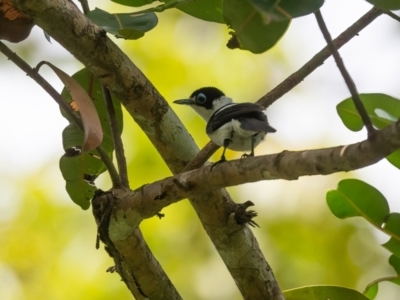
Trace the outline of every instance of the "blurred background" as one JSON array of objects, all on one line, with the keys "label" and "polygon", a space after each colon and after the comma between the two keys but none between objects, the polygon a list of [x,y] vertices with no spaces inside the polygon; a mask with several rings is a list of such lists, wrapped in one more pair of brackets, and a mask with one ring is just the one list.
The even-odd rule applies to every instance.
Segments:
[{"label": "blurred background", "polygon": [[[0,300],[39,299],[128,299],[132,297],[117,274],[105,273],[113,263],[104,250],[95,250],[96,226],[90,210],[84,211],[69,200],[58,165],[62,153],[61,132],[67,124],[54,101],[36,83],[0,54],[1,109],[0,119]],[[362,291],[369,282],[378,278],[395,274],[387,262],[390,253],[380,246],[389,239],[360,218],[339,220],[329,212],[324,195],[343,178],[359,178],[376,187],[387,197],[392,211],[400,211],[398,187],[400,172],[385,161],[361,170],[324,176],[303,177],[296,181],[265,181],[228,189],[236,203],[252,200],[259,215],[256,219],[261,228],[252,229],[283,290],[317,284],[341,285]],[[313,15],[294,19],[285,37],[271,50],[258,56],[245,51],[227,49],[228,29],[223,25],[204,22],[175,10],[159,13],[159,25],[138,41],[114,40],[154,84],[169,102],[189,95],[201,86],[216,86],[239,102],[254,102],[299,68],[326,45]],[[209,240],[188,201],[184,200],[163,210],[167,216],[161,220],[155,217],[142,223],[141,228],[153,252],[184,298],[196,300],[223,300],[242,299],[226,268]],[[336,113],[336,105],[350,95],[331,57],[302,83],[280,99],[268,109],[270,123],[278,132],[269,135],[256,150],[257,155],[279,152],[285,150],[301,150],[343,145],[366,139],[366,131],[355,133],[347,130]],[[357,86],[360,93],[381,92],[400,99],[400,23],[383,14],[340,50],[345,63]],[[125,114],[123,135],[132,188],[169,176],[169,170],[139,127]],[[29,38],[19,44],[5,43],[33,66],[43,60],[49,61],[71,75],[84,67],[55,41],[47,42],[41,29],[35,26]],[[321,11],[334,38],[372,8],[366,1],[327,0]],[[172,106],[201,148],[208,142],[203,121],[190,109]],[[400,287],[383,282],[376,300],[399,300]],[[130,8],[103,1],[89,2],[91,8],[97,7],[112,12],[129,12]],[[41,68],[41,74],[61,92],[62,84],[48,68]],[[98,188],[107,189],[111,186],[108,175],[104,175],[97,180]],[[241,153],[228,151],[228,159],[240,158]],[[219,159],[221,149],[213,159]]]}]

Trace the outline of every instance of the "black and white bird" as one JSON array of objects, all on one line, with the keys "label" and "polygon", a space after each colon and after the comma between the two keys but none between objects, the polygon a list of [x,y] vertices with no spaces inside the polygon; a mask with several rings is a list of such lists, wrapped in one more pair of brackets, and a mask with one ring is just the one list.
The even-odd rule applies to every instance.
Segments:
[{"label": "black and white bird", "polygon": [[244,153],[242,157],[254,156],[254,149],[264,138],[267,133],[275,132],[276,130],[269,125],[264,107],[258,104],[252,103],[235,103],[221,91],[214,87],[203,87],[193,92],[189,99],[177,100],[173,103],[189,105],[207,122],[206,133],[215,144],[224,147],[220,162],[226,161],[225,156],[225,152],[227,148],[232,150],[241,152],[250,151],[249,155]]}]

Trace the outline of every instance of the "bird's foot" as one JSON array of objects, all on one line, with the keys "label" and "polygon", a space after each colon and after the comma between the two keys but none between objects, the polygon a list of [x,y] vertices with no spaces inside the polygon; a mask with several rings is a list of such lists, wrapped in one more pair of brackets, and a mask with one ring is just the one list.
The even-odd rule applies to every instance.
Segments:
[{"label": "bird's foot", "polygon": [[212,172],[212,169],[217,165],[221,163],[226,162],[226,158],[224,157],[220,157],[222,158],[218,161],[212,164],[210,171]]},{"label": "bird's foot", "polygon": [[241,157],[241,159],[243,159],[249,157],[254,157],[254,152],[252,152],[249,154],[244,153]]}]

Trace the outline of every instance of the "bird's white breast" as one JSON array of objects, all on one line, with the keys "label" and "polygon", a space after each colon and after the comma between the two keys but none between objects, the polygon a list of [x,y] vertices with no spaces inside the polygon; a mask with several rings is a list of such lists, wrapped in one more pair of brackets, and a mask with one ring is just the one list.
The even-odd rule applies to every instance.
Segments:
[{"label": "bird's white breast", "polygon": [[258,132],[246,130],[242,129],[238,120],[232,119],[231,121],[223,125],[217,130],[209,134],[210,139],[216,144],[220,146],[224,146],[224,142],[227,138],[231,141],[227,148],[236,151],[250,151],[252,148],[252,137],[256,134],[254,141],[254,148],[263,140],[266,134],[263,132]]}]

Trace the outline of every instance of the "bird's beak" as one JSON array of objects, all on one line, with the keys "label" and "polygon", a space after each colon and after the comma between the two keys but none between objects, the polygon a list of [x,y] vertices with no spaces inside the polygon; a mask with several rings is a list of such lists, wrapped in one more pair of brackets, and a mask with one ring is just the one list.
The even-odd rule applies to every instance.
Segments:
[{"label": "bird's beak", "polygon": [[181,99],[179,100],[175,100],[173,103],[184,105],[193,105],[197,103],[193,100],[191,99]]}]

